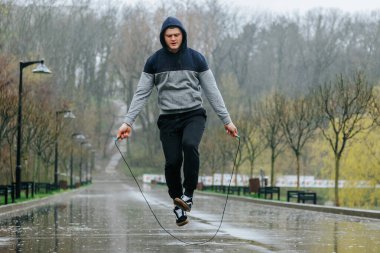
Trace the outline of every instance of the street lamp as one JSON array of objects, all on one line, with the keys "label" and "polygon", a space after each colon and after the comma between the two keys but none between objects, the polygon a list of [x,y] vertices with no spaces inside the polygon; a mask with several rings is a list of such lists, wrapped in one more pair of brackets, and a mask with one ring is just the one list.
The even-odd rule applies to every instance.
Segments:
[{"label": "street lamp", "polygon": [[59,175],[58,168],[58,117],[60,114],[64,114],[63,118],[71,118],[71,119],[75,118],[75,115],[69,110],[63,110],[61,111],[56,111],[56,123],[55,142],[55,154],[54,173],[54,184],[57,189],[58,187],[58,179]]},{"label": "street lamp", "polygon": [[[73,188],[73,146],[71,142],[71,149],[70,166],[70,188]],[[85,140],[85,136],[83,134],[79,133],[73,133],[72,135],[72,139],[74,138],[79,141],[81,141]]]},{"label": "street lamp", "polygon": [[22,87],[23,79],[23,69],[28,66],[34,64],[39,64],[32,72],[34,73],[51,74],[51,72],[44,64],[44,60],[40,60],[38,61],[20,62],[19,84],[18,105],[17,131],[17,137],[16,160],[16,198],[20,198],[21,186],[21,150],[22,128],[22,99],[23,91]]},{"label": "street lamp", "polygon": [[86,152],[86,175],[85,180],[86,178],[86,184],[88,184],[89,180],[88,176],[89,174],[89,165],[88,167],[89,159],[89,149],[93,146],[89,143],[88,143],[86,144],[85,145],[86,149],[87,147]]},{"label": "street lamp", "polygon": [[91,150],[91,160],[90,173],[90,177],[89,182],[92,183],[92,174],[94,170],[95,162],[95,150]]},{"label": "street lamp", "polygon": [[[80,184],[82,185],[82,174],[83,156],[83,145],[85,148],[89,147],[89,149],[92,145],[87,141],[84,141],[79,144],[81,144],[80,157],[80,167]],[[86,182],[87,184],[88,163],[88,152],[86,149],[86,155],[85,159],[86,167]]]},{"label": "street lamp", "polygon": [[80,143],[81,147],[80,148],[80,163],[79,170],[80,168],[79,179],[80,185],[82,185],[82,170],[83,156],[83,152],[82,154],[83,150],[82,146],[88,143],[85,141],[84,141]]}]

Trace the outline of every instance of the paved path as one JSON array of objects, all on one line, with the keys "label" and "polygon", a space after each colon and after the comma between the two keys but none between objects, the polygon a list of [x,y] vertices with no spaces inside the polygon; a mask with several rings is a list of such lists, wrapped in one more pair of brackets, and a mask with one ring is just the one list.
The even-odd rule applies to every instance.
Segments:
[{"label": "paved path", "polygon": [[[62,253],[97,252],[204,252],[310,252],[320,253],[329,252],[349,253],[380,252],[380,220],[359,218],[279,207],[271,207],[233,199],[229,200],[225,215],[225,219],[220,232],[213,241],[204,245],[185,245],[171,237],[157,224],[134,182],[113,168],[118,158],[114,156],[104,170],[95,175],[93,184],[86,189],[70,195],[56,202],[27,211],[24,215],[12,218],[1,218],[0,223],[0,253],[11,252],[58,252]],[[190,223],[183,227],[176,227],[171,203],[164,186],[152,185],[143,185],[143,189],[153,209],[163,226],[180,239],[191,243],[204,241],[212,236],[218,227],[225,199],[223,198],[196,193],[193,210],[189,215]]]},{"label": "paved path", "polygon": [[[291,209],[287,208],[263,206],[236,200],[230,200],[226,212],[225,219],[220,232],[212,242],[205,245],[194,245],[186,246],[166,234],[158,225],[133,182],[117,172],[99,174],[93,185],[84,190],[58,202],[28,211],[25,215],[0,221],[0,252],[152,252],[341,252],[380,252],[380,221]],[[175,225],[171,201],[167,198],[166,187],[158,186],[144,185],[143,189],[160,222],[172,233],[183,240],[190,242],[201,242],[213,235],[219,225],[224,199],[200,194],[196,195],[194,209],[190,214],[190,224],[180,228]]]}]

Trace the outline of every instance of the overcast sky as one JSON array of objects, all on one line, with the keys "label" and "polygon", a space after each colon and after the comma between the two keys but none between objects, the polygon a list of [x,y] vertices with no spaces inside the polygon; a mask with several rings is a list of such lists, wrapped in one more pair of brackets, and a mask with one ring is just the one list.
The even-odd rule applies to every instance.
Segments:
[{"label": "overcast sky", "polygon": [[[329,8],[337,8],[349,12],[365,12],[373,10],[380,10],[380,0],[222,0],[226,5],[230,5],[242,8],[247,11],[248,9],[257,10],[263,10],[270,11],[278,13],[290,12],[297,11],[302,13],[310,9],[318,7]],[[118,0],[125,4],[132,4],[137,2],[144,1],[150,4],[154,4],[160,0]]]},{"label": "overcast sky", "polygon": [[237,6],[248,8],[264,10],[268,10],[276,12],[289,12],[296,11],[303,12],[313,8],[321,7],[328,8],[337,8],[349,12],[379,10],[380,8],[380,0],[234,0],[230,2],[235,2]]}]

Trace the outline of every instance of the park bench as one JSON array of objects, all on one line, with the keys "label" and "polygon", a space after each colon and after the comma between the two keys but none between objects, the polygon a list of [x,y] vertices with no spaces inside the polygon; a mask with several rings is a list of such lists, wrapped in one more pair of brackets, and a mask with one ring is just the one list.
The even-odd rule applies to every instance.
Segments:
[{"label": "park bench", "polygon": [[241,195],[242,192],[245,195],[250,193],[250,190],[248,186],[230,186],[230,190],[229,192],[230,194],[234,194],[237,193],[237,195]]},{"label": "park bench", "polygon": [[296,202],[299,202],[299,193],[303,192],[302,193],[305,191],[294,190],[290,190],[288,191],[287,192],[287,202],[290,202],[292,198],[294,198],[298,201]]},{"label": "park bench", "polygon": [[225,193],[226,191],[226,187],[223,185],[216,185],[215,187],[214,185],[214,190],[217,192],[221,192]]},{"label": "park bench", "polygon": [[[20,183],[20,191],[25,191],[25,197],[28,198],[29,198],[29,193],[31,193],[31,196],[33,199],[34,195],[34,182],[30,181],[25,181]],[[16,188],[16,183],[12,183],[12,184],[14,188],[15,190]]]},{"label": "park bench", "polygon": [[25,192],[26,198],[29,198],[29,193],[31,193],[31,197],[34,198],[34,182],[30,181],[24,181],[26,182],[21,182],[21,189],[26,191]]},{"label": "park bench", "polygon": [[35,183],[34,192],[36,193],[45,192],[43,193],[48,193],[54,189],[54,185],[49,183],[38,182],[40,183]]},{"label": "park bench", "polygon": [[302,200],[302,203],[305,203],[305,201],[313,201],[313,204],[316,204],[317,197],[315,192],[300,192],[298,195],[298,202],[299,204]]},{"label": "park bench", "polygon": [[16,202],[15,201],[14,189],[12,185],[0,185],[0,196],[4,196],[5,200],[5,205],[9,204],[8,203],[8,195],[11,194],[12,203]]},{"label": "park bench", "polygon": [[[239,195],[240,195],[241,188],[238,186],[230,186],[229,188],[229,192],[227,193],[232,194],[238,193],[236,194]],[[228,190],[228,187],[227,188]]]},{"label": "park bench", "polygon": [[270,199],[273,199],[273,194],[277,194],[277,199],[280,200],[280,187],[260,187],[259,190],[258,195],[259,199],[263,193],[265,199],[267,199],[267,195],[270,195]]},{"label": "park bench", "polygon": [[[240,195],[242,192],[244,195],[249,194],[250,194],[250,190],[248,186],[230,186],[229,190],[229,194],[233,194],[237,193],[237,195]],[[211,190],[217,192],[221,192],[226,193],[228,188],[228,186],[220,185],[206,186],[202,185],[201,190]]]}]

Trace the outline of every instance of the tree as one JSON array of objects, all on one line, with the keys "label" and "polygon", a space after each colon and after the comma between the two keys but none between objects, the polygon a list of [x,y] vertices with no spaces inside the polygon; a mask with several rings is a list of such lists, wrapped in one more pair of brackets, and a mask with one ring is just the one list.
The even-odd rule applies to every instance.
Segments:
[{"label": "tree", "polygon": [[263,101],[258,104],[255,113],[257,113],[256,117],[260,126],[260,130],[265,139],[266,145],[270,150],[271,154],[271,186],[274,186],[274,182],[275,162],[278,156],[284,151],[285,145],[284,139],[285,137],[280,125],[279,116],[280,109],[279,98],[279,94],[275,92],[270,96],[269,96]]},{"label": "tree", "polygon": [[6,137],[8,133],[14,125],[14,123],[12,126],[12,121],[14,121],[17,114],[17,94],[14,92],[8,87],[2,83],[0,83],[0,147],[2,146],[3,142],[5,142]]},{"label": "tree", "polygon": [[[259,119],[256,118],[253,112],[254,108],[252,108],[251,98],[248,98],[249,105],[245,107],[245,110],[241,109],[240,111],[239,118],[236,123],[239,127],[239,134],[241,138],[243,149],[245,151],[243,161],[249,161],[249,169],[250,173],[249,174],[252,179],[253,175],[253,172],[255,168],[255,163],[257,159],[266,148],[264,136],[260,133]],[[245,115],[253,115],[252,117],[248,117]]]},{"label": "tree", "polygon": [[303,72],[311,79],[307,80],[309,84],[317,84],[329,79],[332,73],[329,69],[332,68],[337,67],[338,64],[334,64],[339,58],[341,44],[344,44],[344,33],[343,28],[346,27],[347,17],[337,10],[329,9],[315,9],[317,10],[312,10],[306,13],[305,17],[305,21],[301,26],[301,31],[304,38],[304,42],[301,48],[303,67]]},{"label": "tree", "polygon": [[279,121],[287,143],[293,152],[296,158],[297,190],[300,186],[300,173],[301,169],[300,158],[302,154],[303,149],[308,140],[312,138],[318,125],[316,118],[316,108],[312,104],[312,100],[308,97],[301,97],[294,99],[288,99],[283,96],[279,96],[279,105],[277,108],[281,110],[278,113],[279,117]]},{"label": "tree", "polygon": [[333,83],[329,82],[319,86],[313,91],[315,104],[320,113],[319,118],[319,127],[324,137],[328,142],[334,154],[335,168],[335,188],[334,193],[336,206],[340,206],[339,191],[340,162],[344,151],[350,140],[354,138],[357,134],[369,129],[373,127],[379,116],[378,114],[371,114],[372,109],[376,102],[372,86],[365,80],[363,73],[357,73],[353,78],[349,79],[339,75]]}]

